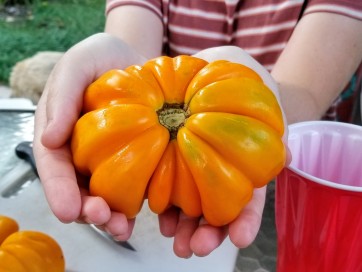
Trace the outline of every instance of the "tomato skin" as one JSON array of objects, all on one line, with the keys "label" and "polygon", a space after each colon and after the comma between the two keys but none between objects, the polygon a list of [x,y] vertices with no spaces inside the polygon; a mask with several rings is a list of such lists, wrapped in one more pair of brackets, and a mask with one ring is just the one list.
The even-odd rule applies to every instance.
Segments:
[{"label": "tomato skin", "polygon": [[175,141],[171,141],[167,146],[151,178],[147,194],[148,198],[148,203],[151,210],[156,213],[159,214],[165,211],[170,205],[170,201],[172,193],[173,187],[173,181],[175,180],[176,166]]},{"label": "tomato skin", "polygon": [[48,271],[61,272],[65,272],[65,262],[62,250],[58,243],[51,237],[44,233],[35,231],[19,231],[18,224],[14,219],[0,215],[0,236],[4,238],[0,244],[0,271],[29,272],[43,272]]},{"label": "tomato skin", "polygon": [[215,112],[233,113],[254,118],[267,124],[276,130],[281,137],[284,132],[284,127],[282,113],[277,101],[274,96],[261,81],[248,78],[229,78],[229,79],[218,81],[208,85],[195,94],[190,102],[188,109],[191,115],[196,113]]},{"label": "tomato skin", "polygon": [[123,71],[115,70],[106,73],[88,87],[84,96],[83,114],[75,125],[71,145],[76,170],[90,177],[90,194],[103,197],[113,210],[124,213],[128,218],[134,218],[139,212],[145,198],[147,198],[151,210],[158,214],[173,206],[180,208],[185,214],[191,217],[204,216],[208,223],[215,226],[226,225],[235,219],[252,197],[254,188],[262,187],[273,179],[285,165],[286,152],[282,139],[284,132],[284,120],[278,101],[273,93],[264,83],[259,74],[244,65],[223,60],[209,62],[190,56],[179,56],[174,58],[161,57],[150,60],[142,66],[130,66]]},{"label": "tomato skin", "polygon": [[141,209],[148,183],[166,147],[169,140],[169,132],[163,127],[159,125],[150,128],[139,135],[127,144],[123,146],[115,153],[100,164],[93,172],[90,182],[90,193],[96,195],[101,191],[101,195],[112,209],[116,211],[121,211],[129,218],[134,218]]},{"label": "tomato skin", "polygon": [[171,104],[180,104],[184,103],[185,94],[187,89],[190,82],[193,78],[207,63],[207,62],[201,59],[188,56],[178,56],[174,58],[167,57],[165,56],[148,61],[144,66],[146,68],[153,72],[162,89],[166,103]]},{"label": "tomato skin", "polygon": [[257,73],[251,69],[243,65],[236,63],[231,62],[224,60],[219,60],[208,64],[199,71],[197,75],[193,78],[188,87],[185,94],[184,103],[188,104],[194,95],[196,93],[206,86],[215,82],[231,78],[250,78],[258,81],[262,81],[261,77]]},{"label": "tomato skin", "polygon": [[103,108],[110,105],[126,103],[139,104],[151,107],[158,110],[164,104],[164,98],[156,80],[151,72],[147,69],[142,69],[142,67],[136,66],[132,66],[124,70],[112,70],[105,73],[96,81],[88,87],[87,91],[84,96],[83,111],[88,112],[97,109]]},{"label": "tomato skin", "polygon": [[13,233],[18,231],[19,230],[19,226],[17,222],[13,219],[7,216],[1,215],[0,216],[0,246],[4,240],[10,235]]},{"label": "tomato skin", "polygon": [[232,221],[240,213],[242,209],[250,199],[252,195],[253,187],[251,182],[233,165],[227,161],[203,140],[184,127],[179,131],[178,138],[179,145],[182,154],[195,179],[195,182],[200,193],[203,214],[208,223],[215,226],[222,226]]},{"label": "tomato skin", "polygon": [[[228,113],[208,112],[192,115],[186,122],[185,127],[201,138],[210,146],[228,161],[241,170],[243,174],[253,183],[254,187],[261,187],[267,184],[278,173],[285,163],[285,151],[283,143],[280,139],[280,135],[264,123],[250,117]],[[215,133],[216,129],[219,133]],[[268,152],[263,151],[268,150]]]},{"label": "tomato skin", "polygon": [[29,272],[26,267],[23,266],[23,265],[15,256],[8,252],[3,250],[0,250],[0,271],[4,271],[23,272]]},{"label": "tomato skin", "polygon": [[[158,119],[157,115],[152,108],[137,104],[118,104],[111,107],[98,109],[86,114],[84,117],[79,120],[73,132],[73,139],[72,146],[74,155],[73,159],[78,169],[82,174],[87,175],[94,171],[99,164],[125,145],[134,138],[151,127],[158,124]],[[89,127],[95,127],[95,130],[88,130]]]}]

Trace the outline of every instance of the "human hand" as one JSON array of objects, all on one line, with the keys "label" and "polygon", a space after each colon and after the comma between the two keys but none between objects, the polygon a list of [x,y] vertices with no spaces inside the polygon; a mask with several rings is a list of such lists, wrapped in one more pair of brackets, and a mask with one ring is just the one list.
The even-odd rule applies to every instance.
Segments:
[{"label": "human hand", "polygon": [[90,196],[85,186],[86,182],[85,178],[77,176],[72,161],[72,157],[68,141],[71,135],[74,124],[78,120],[82,106],[83,92],[89,84],[105,72],[115,68],[122,69],[133,64],[142,64],[145,59],[119,40],[107,34],[96,34],[76,45],[67,51],[51,73],[43,94],[38,104],[35,117],[34,152],[39,174],[49,206],[59,220],[66,223],[74,221],[92,223],[106,230],[117,239],[122,240],[128,239],[133,229],[134,220],[128,220],[123,214],[111,211],[108,205],[102,198]]},{"label": "human hand", "polygon": [[228,225],[223,227],[215,227],[210,225],[202,218],[191,218],[176,209],[171,208],[159,216],[160,232],[167,237],[174,237],[174,242],[173,249],[176,255],[183,258],[189,258],[194,254],[201,257],[209,255],[214,250],[221,245],[224,240],[228,235],[232,243],[239,248],[244,248],[250,245],[254,240],[259,230],[262,218],[263,210],[265,202],[266,186],[254,190],[253,196],[249,203],[244,207],[241,214],[232,222]]},{"label": "human hand", "polygon": [[[233,244],[239,248],[244,248],[250,245],[256,237],[260,227],[265,202],[266,190],[266,186],[261,188],[255,189],[251,200],[244,208],[239,216],[232,222],[228,225],[223,227],[215,227],[210,225],[202,218],[194,218],[188,217],[177,209],[171,208],[159,216],[160,229],[162,234],[167,237],[174,237],[174,251],[177,256],[187,258],[194,254],[198,256],[206,256],[219,246],[228,235]],[[195,56],[206,60],[210,62],[215,60],[222,59],[243,64],[253,69],[260,75],[264,82],[273,92],[281,105],[277,85],[266,69],[240,48],[232,46],[224,46],[204,50],[196,54]],[[288,133],[285,115],[283,114],[285,129],[283,140],[286,143]],[[290,153],[287,149],[287,165],[291,161]]]},{"label": "human hand", "polygon": [[[113,212],[102,198],[89,196],[88,191],[79,186],[83,179],[76,176],[67,142],[73,127],[79,116],[82,104],[83,90],[96,78],[106,71],[113,68],[123,68],[135,63],[141,63],[145,60],[133,52],[123,44],[107,36],[97,35],[81,43],[74,48],[67,52],[52,74],[39,104],[36,116],[36,125],[34,145],[40,176],[43,182],[46,195],[51,208],[56,216],[63,222],[69,222],[77,220],[100,225],[120,240],[126,240],[132,232],[134,221],[126,219],[123,214]],[[172,210],[160,216],[160,224],[161,232],[167,236],[175,236],[175,252],[178,256],[187,257],[193,252],[197,255],[203,256],[208,254],[221,243],[228,233],[237,246],[241,247],[246,246],[254,239],[260,225],[261,216],[264,204],[265,188],[256,190],[253,199],[238,218],[227,228],[217,228],[209,226],[203,222],[199,225],[199,220],[189,218]],[[112,52],[112,56],[108,56],[102,48]],[[219,58],[228,59],[223,54],[218,54]],[[245,234],[240,236],[240,230],[245,228]],[[127,59],[122,55],[128,50]],[[110,49],[110,43],[114,48]],[[86,65],[77,65],[79,63]],[[205,58],[209,61],[213,60]]]}]

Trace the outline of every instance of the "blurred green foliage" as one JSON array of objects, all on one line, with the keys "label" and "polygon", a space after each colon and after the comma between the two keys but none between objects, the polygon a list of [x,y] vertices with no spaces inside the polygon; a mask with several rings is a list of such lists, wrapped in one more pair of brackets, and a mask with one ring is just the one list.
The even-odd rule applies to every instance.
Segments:
[{"label": "blurred green foliage", "polygon": [[83,39],[95,33],[103,31],[104,27],[105,15],[104,11],[105,5],[105,0],[47,0],[33,0],[25,6],[31,14],[27,16],[12,16],[5,11],[4,0],[0,2],[1,13],[0,14],[0,82],[7,84],[10,72],[15,63],[33,55],[39,51],[64,51],[68,49],[73,45]]}]

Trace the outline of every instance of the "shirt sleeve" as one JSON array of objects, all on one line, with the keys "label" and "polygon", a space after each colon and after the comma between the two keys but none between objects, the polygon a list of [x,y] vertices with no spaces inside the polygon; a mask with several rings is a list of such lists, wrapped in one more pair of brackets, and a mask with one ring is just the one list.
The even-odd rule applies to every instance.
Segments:
[{"label": "shirt sleeve", "polygon": [[326,12],[338,14],[353,18],[358,20],[362,20],[362,1],[358,0],[310,0],[305,10],[304,15],[317,12]]},{"label": "shirt sleeve", "polygon": [[162,22],[162,0],[107,0],[106,3],[106,14],[107,14],[112,10],[117,7],[123,6],[127,6],[131,5],[134,6],[138,6],[147,9],[152,12],[159,17]]}]

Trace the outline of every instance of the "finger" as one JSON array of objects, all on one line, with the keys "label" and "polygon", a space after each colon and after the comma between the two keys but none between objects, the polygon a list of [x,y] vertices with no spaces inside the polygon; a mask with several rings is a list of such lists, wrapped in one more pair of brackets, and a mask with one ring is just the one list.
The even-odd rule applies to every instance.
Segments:
[{"label": "finger", "polygon": [[128,240],[131,236],[135,225],[135,219],[128,219],[122,214],[117,213],[113,214],[112,212],[112,217],[110,221],[107,223],[105,228],[107,232],[113,235],[114,239],[120,241],[124,241]]},{"label": "finger", "polygon": [[106,223],[110,220],[111,216],[111,212],[109,207],[108,205],[103,198],[94,196],[90,196],[86,195],[81,197],[82,201],[82,207],[80,217],[80,219],[82,219],[87,223],[97,225],[102,225]]},{"label": "finger", "polygon": [[128,233],[128,222],[127,218],[124,214],[116,212],[111,212],[111,216],[110,218],[104,227],[105,231],[106,231],[110,234],[115,236],[120,235],[124,235],[124,234]]},{"label": "finger", "polygon": [[[40,138],[47,121],[45,112],[46,108],[45,102],[47,98],[46,92],[39,101],[35,115],[35,124],[33,144],[33,150],[37,165],[37,169],[47,200],[52,211],[59,220],[66,223],[74,221],[79,216],[81,207],[80,193],[77,185],[77,181],[71,161],[69,149],[68,151],[65,146],[61,149],[52,150],[45,147],[41,144]],[[71,205],[64,205],[64,203],[71,203]]]},{"label": "finger", "polygon": [[180,212],[180,214],[177,226],[176,233],[174,238],[174,242],[173,249],[175,253],[178,257],[185,258],[189,258],[192,256],[193,252],[190,246],[190,243],[192,236],[197,228],[199,224],[199,218],[194,218],[186,216],[183,212]]},{"label": "finger", "polygon": [[253,198],[243,210],[241,214],[229,225],[229,235],[231,240],[236,246],[240,248],[244,248],[250,245],[255,239],[260,227],[265,202],[266,190],[266,186],[254,190]]},{"label": "finger", "polygon": [[179,217],[179,209],[175,208],[176,207],[172,207],[168,209],[163,213],[158,216],[159,220],[159,226],[161,234],[165,236],[166,237],[171,237],[175,236]]},{"label": "finger", "polygon": [[[112,236],[114,240],[119,241],[127,241],[131,237],[135,224],[135,219],[127,219],[125,215],[117,212],[113,212],[112,211],[111,216],[109,221],[102,225],[93,225],[96,227],[101,230],[106,232]],[[77,222],[80,223],[85,223],[85,221],[84,220]]]},{"label": "finger", "polygon": [[35,126],[33,144],[34,155],[36,160],[38,173],[48,202],[51,209],[57,218],[64,223],[72,222],[78,218],[81,210],[81,201],[79,189],[77,184],[77,180],[73,166],[70,152],[67,146],[57,149],[49,149],[42,145],[40,141],[40,137],[46,123],[45,104],[46,95],[40,99],[35,116]]},{"label": "finger", "polygon": [[203,257],[208,255],[214,250],[222,244],[227,235],[227,227],[215,227],[210,225],[205,222],[200,225],[193,235],[191,239],[190,246],[192,250],[196,256]]},{"label": "finger", "polygon": [[48,202],[51,209],[57,218],[61,221],[65,223],[73,222],[75,220],[79,217],[81,209],[81,198],[74,169],[70,152],[67,146],[54,150],[38,145],[36,153],[38,173]]}]

